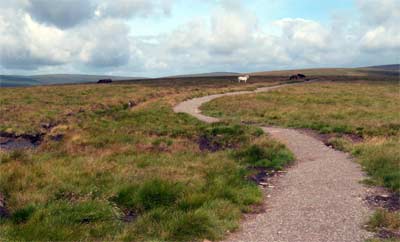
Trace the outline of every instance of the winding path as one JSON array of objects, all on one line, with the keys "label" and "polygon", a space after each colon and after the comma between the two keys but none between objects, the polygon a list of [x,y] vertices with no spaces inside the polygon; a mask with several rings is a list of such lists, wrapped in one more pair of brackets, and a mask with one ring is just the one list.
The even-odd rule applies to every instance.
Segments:
[{"label": "winding path", "polygon": [[[360,167],[345,153],[331,149],[318,140],[297,130],[271,127],[261,127],[264,131],[283,143],[296,155],[296,164],[288,169],[287,174],[274,181],[274,186],[265,189],[265,201],[266,211],[260,214],[248,217],[243,223],[238,231],[229,235],[226,241],[314,242],[361,242],[372,235],[361,228],[369,214],[369,210],[362,200],[366,196],[367,190],[359,182],[363,177]],[[185,101],[179,104],[174,108],[175,112],[187,113],[205,122],[211,123],[219,121],[219,119],[201,114],[199,107],[203,104],[214,99],[225,96],[264,92],[291,85],[300,85],[298,84],[284,84],[276,86],[260,88],[253,91],[244,91],[206,96]]]}]

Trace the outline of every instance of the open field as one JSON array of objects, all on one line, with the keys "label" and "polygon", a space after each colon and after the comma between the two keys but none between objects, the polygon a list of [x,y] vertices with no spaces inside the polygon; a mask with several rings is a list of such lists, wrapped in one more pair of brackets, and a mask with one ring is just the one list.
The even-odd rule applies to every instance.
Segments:
[{"label": "open field", "polygon": [[[179,80],[168,82],[159,81],[104,85],[74,85],[0,89],[1,112],[8,114],[1,116],[1,130],[8,133],[21,134],[44,133],[43,139],[38,147],[32,150],[0,151],[0,194],[4,199],[9,214],[8,218],[1,218],[0,225],[1,240],[173,240],[181,241],[222,238],[226,231],[235,229],[243,212],[252,211],[252,206],[260,203],[262,199],[261,192],[256,184],[248,179],[257,171],[251,168],[255,165],[278,169],[292,161],[293,157],[285,147],[263,135],[261,131],[255,128],[223,124],[208,125],[186,115],[173,113],[172,106],[178,102],[193,96],[200,96],[212,93],[254,88],[258,86],[271,85],[282,80],[269,78],[244,86],[226,79],[218,80],[208,79],[201,82]],[[132,102],[132,107],[128,107],[128,101]]]},{"label": "open field", "polygon": [[[392,82],[320,82],[281,89],[266,93],[252,94],[218,99],[204,105],[202,109],[204,113],[216,117],[221,117],[234,123],[255,123],[261,125],[283,126],[317,131],[326,143],[339,149],[351,152],[361,164],[371,178],[365,182],[375,185],[384,186],[398,194],[400,190],[400,107],[399,85],[398,81]],[[398,212],[391,213],[386,211],[382,212],[377,211],[369,225],[381,223],[372,229],[376,231],[383,228],[398,230],[399,219]]]}]

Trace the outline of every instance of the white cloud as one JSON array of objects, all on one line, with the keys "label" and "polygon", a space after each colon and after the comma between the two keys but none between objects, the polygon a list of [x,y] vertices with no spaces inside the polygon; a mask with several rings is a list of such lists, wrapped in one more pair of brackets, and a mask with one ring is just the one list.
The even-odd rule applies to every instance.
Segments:
[{"label": "white cloud", "polygon": [[[330,24],[323,24],[317,21],[299,18],[282,18],[262,26],[256,15],[239,1],[221,1],[205,16],[198,16],[187,22],[177,26],[175,30],[154,36],[134,36],[134,30],[130,29],[127,21],[137,17],[157,17],[169,15],[175,0],[117,0],[113,1],[87,0],[86,11],[75,13],[79,15],[71,23],[68,12],[77,8],[68,3],[65,8],[53,10],[47,0],[21,0],[0,2],[0,66],[4,69],[38,69],[38,71],[61,70],[71,71],[80,70],[91,72],[110,71],[127,73],[138,72],[158,76],[166,74],[229,70],[236,71],[252,71],[270,69],[352,65],[375,64],[398,61],[400,46],[400,0],[357,0],[361,18],[334,16]],[[32,10],[32,2],[38,6],[45,3],[46,9],[41,9],[39,15]],[[266,31],[271,27],[278,30],[273,32]]]},{"label": "white cloud", "polygon": [[[128,37],[129,28],[124,23],[118,20],[110,19],[104,19],[100,21],[92,22],[88,25],[78,30],[78,38],[80,38],[81,45],[79,55],[79,59],[84,63],[91,66],[103,68],[104,67],[112,67],[124,65],[129,61],[130,55],[130,41]],[[91,29],[93,31],[87,31],[87,29]]]},{"label": "white cloud", "polygon": [[21,11],[6,11],[2,10],[0,17],[0,49],[1,65],[10,68],[17,68],[34,69],[43,65],[59,65],[65,63],[70,57],[70,49],[62,44],[66,38],[64,32],[54,27],[44,26],[37,23],[27,14]]},{"label": "white cloud", "polygon": [[329,43],[328,44],[329,33],[322,25],[317,22],[309,20],[298,18],[296,19],[286,18],[276,21],[275,23],[282,31],[282,37],[288,41],[296,45],[302,45],[302,47],[315,48],[324,49],[328,47]]},{"label": "white cloud", "polygon": [[356,0],[357,5],[361,13],[362,21],[363,24],[374,27],[374,26],[387,25],[399,25],[396,21],[400,20],[400,0]]},{"label": "white cloud", "polygon": [[[400,52],[400,1],[396,0],[357,0],[357,4],[360,10],[361,16],[361,27],[360,47],[367,52],[373,52],[377,53],[381,52]],[[396,54],[400,55],[400,53]]]},{"label": "white cloud", "polygon": [[362,37],[361,42],[363,47],[368,50],[375,50],[379,51],[387,49],[392,50],[399,51],[398,53],[400,56],[400,28],[392,28],[383,26],[379,26],[366,32],[364,36]]}]

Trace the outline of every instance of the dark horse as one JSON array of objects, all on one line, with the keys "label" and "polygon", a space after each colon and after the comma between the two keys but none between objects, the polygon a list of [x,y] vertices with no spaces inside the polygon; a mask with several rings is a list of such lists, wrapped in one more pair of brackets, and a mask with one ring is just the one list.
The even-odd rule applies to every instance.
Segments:
[{"label": "dark horse", "polygon": [[102,79],[97,82],[98,83],[112,83],[112,79]]},{"label": "dark horse", "polygon": [[296,74],[298,75],[293,75],[289,77],[289,80],[292,80],[303,79],[307,77],[303,74]]}]

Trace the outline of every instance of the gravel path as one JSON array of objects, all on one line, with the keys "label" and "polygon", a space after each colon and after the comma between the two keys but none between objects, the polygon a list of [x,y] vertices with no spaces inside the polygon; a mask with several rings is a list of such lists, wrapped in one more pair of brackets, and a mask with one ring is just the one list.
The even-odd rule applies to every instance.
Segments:
[{"label": "gravel path", "polygon": [[[352,242],[363,241],[372,235],[361,228],[369,215],[369,211],[363,200],[368,190],[359,183],[363,176],[360,167],[345,153],[331,149],[318,140],[308,135],[292,129],[269,127],[263,127],[264,131],[287,146],[296,156],[296,162],[294,166],[290,167],[285,175],[273,181],[274,185],[270,188],[265,189],[265,201],[266,211],[260,214],[246,218],[238,231],[229,235],[226,241],[265,241],[312,242],[316,241],[333,242]],[[240,92],[221,94],[192,99],[179,104],[174,108],[174,112],[184,112],[194,116],[203,121],[211,123],[219,121],[218,119],[200,114],[199,108],[202,104],[218,97],[252,93],[248,91]],[[263,92],[282,87],[296,84],[287,84],[272,87],[260,88],[253,92]]]}]

